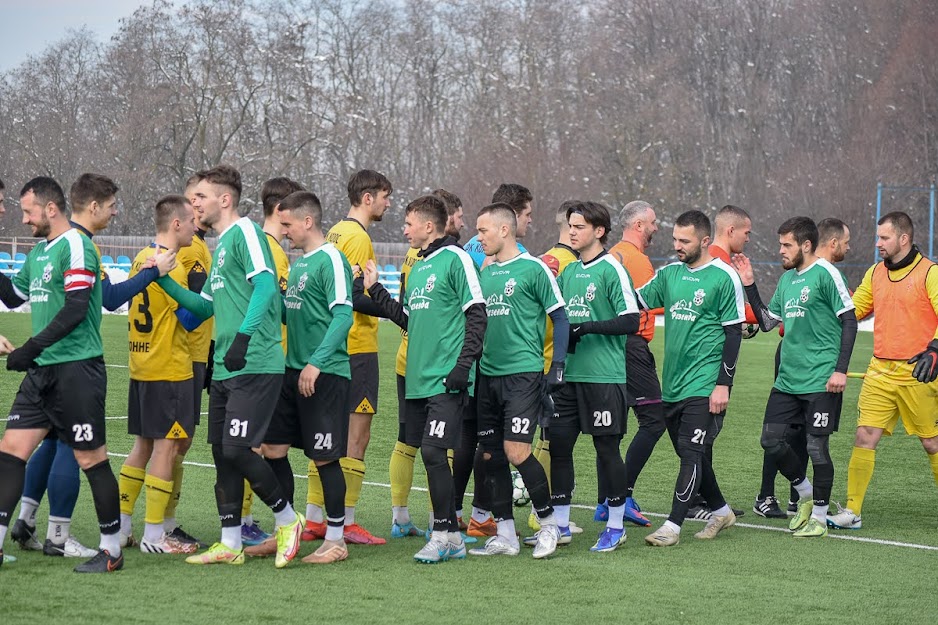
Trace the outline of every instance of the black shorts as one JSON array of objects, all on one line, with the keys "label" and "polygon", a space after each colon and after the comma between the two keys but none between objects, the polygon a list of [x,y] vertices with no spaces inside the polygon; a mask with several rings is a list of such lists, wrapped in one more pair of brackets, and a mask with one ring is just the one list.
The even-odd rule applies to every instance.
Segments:
[{"label": "black shorts", "polygon": [[95,450],[106,444],[105,423],[105,401],[107,386],[106,372],[103,357],[89,359],[32,368],[28,370],[17,392],[7,420],[7,429],[49,429],[64,443],[77,450]]},{"label": "black shorts", "polygon": [[712,414],[709,410],[709,397],[693,397],[677,402],[663,402],[663,409],[664,417],[670,430],[677,430],[679,444],[699,445],[702,447],[711,446],[722,428],[724,414]]},{"label": "black shorts", "polygon": [[415,447],[428,446],[454,450],[459,445],[463,414],[466,408],[468,396],[466,393],[444,393],[425,398],[405,400],[406,421],[405,426],[405,444]]},{"label": "black shorts", "polygon": [[627,393],[625,384],[569,382],[552,394],[554,405],[554,415],[550,427],[559,427],[577,429],[581,432],[592,435],[623,435],[626,431]]},{"label": "black shorts", "polygon": [[483,375],[479,377],[476,398],[477,404],[478,434],[480,442],[489,449],[500,448],[504,440],[531,444],[534,438],[536,429],[542,409],[542,400],[545,391],[544,376],[543,372],[535,372],[490,377]]},{"label": "black shorts", "polygon": [[193,437],[195,427],[194,418],[191,410],[193,403],[192,397],[194,388],[191,380],[174,382],[170,381],[140,381],[131,379],[129,386],[128,413],[128,434],[150,439],[184,439]]},{"label": "black shorts", "polygon": [[377,353],[350,354],[351,383],[349,393],[349,412],[368,414],[373,414],[377,413],[378,399],[379,377],[378,357]]},{"label": "black shorts", "polygon": [[400,425],[406,422],[405,415],[406,414],[405,407],[406,388],[405,383],[405,376],[400,375],[396,375],[398,404],[398,421]]},{"label": "black shorts", "polygon": [[207,363],[193,361],[193,380],[192,378],[193,387],[194,424],[199,425],[201,421],[202,393],[204,389]]},{"label": "black shorts", "polygon": [[843,398],[843,393],[834,393],[824,392],[798,395],[786,393],[773,388],[767,401],[764,419],[764,424],[776,424],[801,425],[806,427],[806,432],[815,436],[829,436],[838,430]]},{"label": "black shorts", "polygon": [[632,407],[645,404],[662,402],[662,397],[660,383],[657,372],[655,359],[647,341],[638,335],[626,335],[626,369],[628,400],[628,406]]},{"label": "black shorts", "polygon": [[346,455],[349,423],[349,414],[347,410],[349,379],[331,374],[321,373],[316,381],[315,392],[310,398],[300,395],[298,385],[300,370],[287,368],[284,376],[277,405],[264,439],[265,444],[290,445],[296,448],[301,448],[309,459],[326,461],[339,459]]},{"label": "black shorts", "polygon": [[209,409],[208,443],[213,444],[220,444],[256,448],[262,444],[268,428],[279,396],[283,374],[245,374],[222,380],[213,380],[210,394]]}]

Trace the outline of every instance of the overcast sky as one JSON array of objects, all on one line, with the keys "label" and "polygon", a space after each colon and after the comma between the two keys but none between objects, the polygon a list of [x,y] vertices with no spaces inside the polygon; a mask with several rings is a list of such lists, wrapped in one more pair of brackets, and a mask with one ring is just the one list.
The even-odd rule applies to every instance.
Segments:
[{"label": "overcast sky", "polygon": [[42,52],[47,45],[63,38],[69,29],[77,29],[86,24],[103,42],[117,31],[120,18],[128,16],[141,5],[150,4],[147,0],[0,0],[0,72],[16,66],[28,57]]}]

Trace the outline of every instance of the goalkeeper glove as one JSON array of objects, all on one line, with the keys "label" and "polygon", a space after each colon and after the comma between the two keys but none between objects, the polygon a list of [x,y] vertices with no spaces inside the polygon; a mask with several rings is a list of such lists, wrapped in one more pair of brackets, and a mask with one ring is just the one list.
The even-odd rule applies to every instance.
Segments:
[{"label": "goalkeeper glove", "polygon": [[919,382],[926,383],[933,382],[938,376],[938,340],[934,339],[928,344],[925,350],[909,359],[907,363],[915,365],[912,374]]}]

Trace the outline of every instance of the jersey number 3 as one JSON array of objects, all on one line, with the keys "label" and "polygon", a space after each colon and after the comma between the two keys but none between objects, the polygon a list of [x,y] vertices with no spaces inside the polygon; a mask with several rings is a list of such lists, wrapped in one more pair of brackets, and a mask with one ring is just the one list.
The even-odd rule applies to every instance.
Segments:
[{"label": "jersey number 3", "polygon": [[148,292],[146,289],[141,292],[142,297],[142,301],[137,307],[138,312],[142,315],[142,322],[136,318],[134,320],[134,326],[137,331],[141,333],[150,333],[153,329],[153,317],[149,310],[150,302]]}]

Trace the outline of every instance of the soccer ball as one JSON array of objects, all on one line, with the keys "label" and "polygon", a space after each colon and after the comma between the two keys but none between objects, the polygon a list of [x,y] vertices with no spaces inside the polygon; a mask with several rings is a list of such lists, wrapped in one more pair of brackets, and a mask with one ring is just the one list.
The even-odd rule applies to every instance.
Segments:
[{"label": "soccer ball", "polygon": [[519,471],[513,470],[511,474],[513,492],[512,493],[513,504],[518,507],[522,507],[528,505],[530,502],[530,496]]},{"label": "soccer ball", "polygon": [[756,336],[760,330],[759,326],[756,324],[742,323],[742,339],[750,339]]}]

